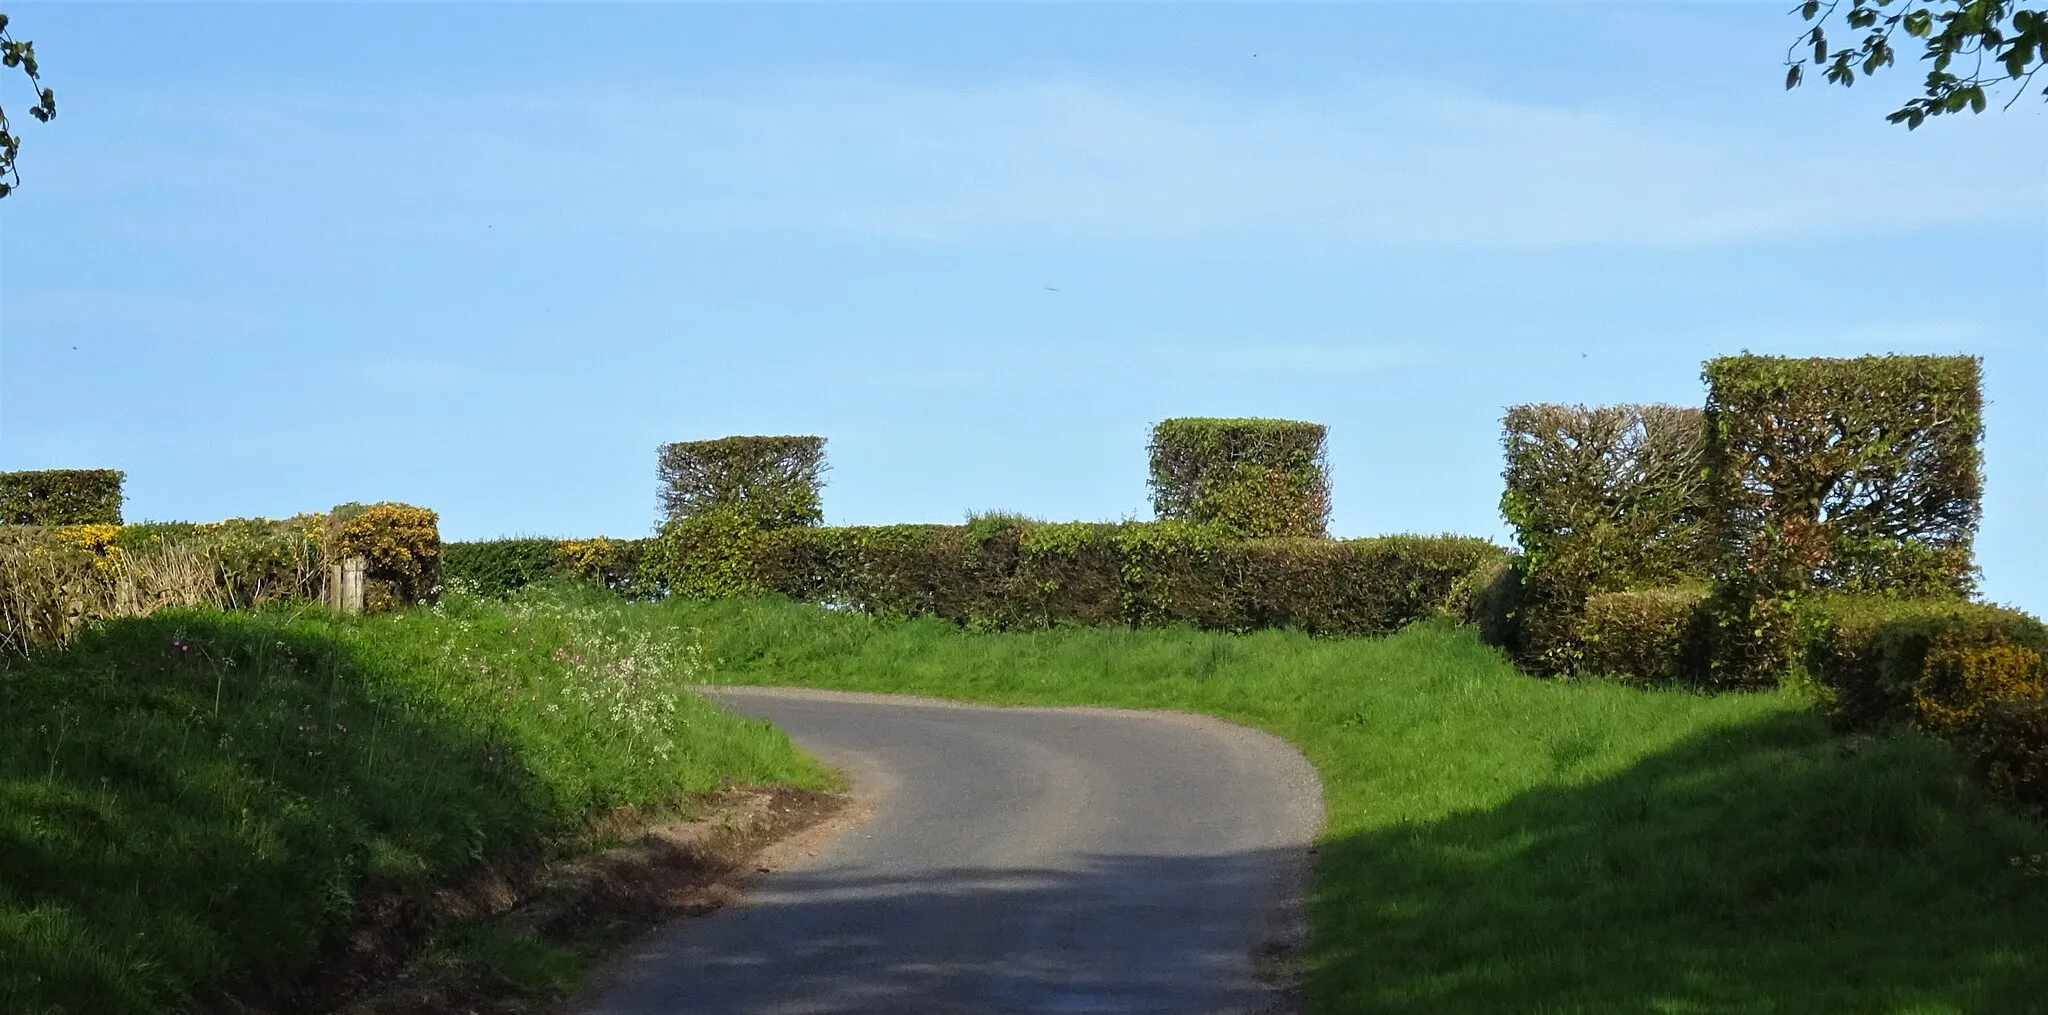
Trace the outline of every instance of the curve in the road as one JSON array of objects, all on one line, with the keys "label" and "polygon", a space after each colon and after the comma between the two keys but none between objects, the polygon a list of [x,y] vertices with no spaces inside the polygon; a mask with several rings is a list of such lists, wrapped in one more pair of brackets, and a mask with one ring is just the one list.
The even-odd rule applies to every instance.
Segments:
[{"label": "curve in the road", "polygon": [[1209,1015],[1279,1011],[1286,1001],[1261,954],[1286,951],[1299,934],[1299,904],[1310,843],[1321,822],[1320,788],[1313,769],[1294,748],[1267,734],[1196,715],[1092,709],[993,708],[902,697],[731,687],[713,692],[728,708],[772,720],[821,758],[846,770],[874,814],[809,860],[754,880],[743,903],[705,919],[672,924],[620,955],[595,997],[578,1007],[589,1015],[876,1015],[880,1013],[1161,1013]]}]

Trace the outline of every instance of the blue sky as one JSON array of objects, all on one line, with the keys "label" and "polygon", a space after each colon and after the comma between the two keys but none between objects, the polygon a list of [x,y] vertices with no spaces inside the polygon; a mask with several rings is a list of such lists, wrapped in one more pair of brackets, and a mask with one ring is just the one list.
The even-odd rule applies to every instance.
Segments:
[{"label": "blue sky", "polygon": [[[1912,61],[1857,88],[1781,90],[1783,52],[1799,27],[1782,2],[1726,4],[407,6],[8,4],[16,36],[35,40],[61,109],[51,126],[24,121],[23,189],[0,204],[0,468],[125,468],[131,520],[283,515],[349,500],[397,499],[438,508],[446,536],[642,534],[654,523],[654,445],[738,433],[819,433],[829,438],[828,522],[957,521],[972,509],[1091,519],[1147,515],[1144,445],[1150,423],[1175,415],[1273,415],[1328,423],[1337,535],[1452,531],[1500,538],[1498,417],[1514,402],[1701,401],[1700,361],[1724,353],[1971,352],[1987,364],[1988,485],[1980,554],[1988,597],[2048,613],[2047,404],[2048,134],[2039,100],[1906,132],[1881,121],[1921,76]],[[2,79],[9,109],[27,99],[25,83]]]}]

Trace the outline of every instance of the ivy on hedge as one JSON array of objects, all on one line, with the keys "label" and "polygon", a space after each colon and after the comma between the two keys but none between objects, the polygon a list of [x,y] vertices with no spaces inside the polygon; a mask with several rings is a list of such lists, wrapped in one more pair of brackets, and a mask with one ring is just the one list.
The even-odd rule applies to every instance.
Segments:
[{"label": "ivy on hedge", "polygon": [[120,526],[124,473],[116,470],[41,470],[33,471],[0,472],[0,524],[59,526],[99,524]]},{"label": "ivy on hedge", "polygon": [[723,512],[765,528],[817,524],[822,521],[821,494],[825,438],[815,436],[734,436],[712,440],[664,444],[657,450],[661,508],[670,522]]},{"label": "ivy on hedge", "polygon": [[1541,404],[1510,407],[1503,418],[1504,482],[1501,511],[1513,528],[1526,560],[1526,586],[1518,619],[1517,659],[1527,668],[1545,673],[1568,673],[1586,661],[1578,625],[1590,596],[1705,577],[1710,559],[1708,488],[1703,476],[1704,418],[1700,410],[1662,405],[1576,406]]},{"label": "ivy on hedge", "polygon": [[1965,356],[1874,356],[1849,359],[1803,359],[1742,355],[1707,362],[1707,466],[1715,514],[1717,577],[1709,683],[1714,686],[1752,686],[1773,681],[1791,660],[1797,602],[1813,591],[1871,592],[1900,597],[1966,597],[1975,587],[1971,548],[1980,512],[1982,427],[1979,359]]},{"label": "ivy on hedge", "polygon": [[1322,424],[1272,419],[1176,418],[1155,425],[1149,446],[1152,499],[1158,519],[1216,526],[1229,535],[1242,538],[1326,536],[1330,499],[1324,447],[1327,429]]}]

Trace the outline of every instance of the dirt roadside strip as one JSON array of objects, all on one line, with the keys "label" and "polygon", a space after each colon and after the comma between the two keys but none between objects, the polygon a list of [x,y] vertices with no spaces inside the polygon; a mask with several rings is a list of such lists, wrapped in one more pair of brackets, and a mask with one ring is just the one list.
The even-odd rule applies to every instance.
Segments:
[{"label": "dirt roadside strip", "polygon": [[458,926],[540,943],[596,961],[663,922],[709,913],[737,899],[742,879],[810,854],[863,812],[850,796],[791,789],[735,788],[700,801],[701,819],[650,824],[630,813],[619,814],[598,832],[623,844],[548,865],[514,864],[492,868],[422,899],[400,894],[365,902],[345,945],[312,977],[285,991],[261,997],[223,993],[201,999],[195,1015],[278,1015],[313,1011],[355,1015],[538,1015],[561,1006],[560,990],[506,981],[483,963],[420,947],[438,930]]},{"label": "dirt roadside strip", "polygon": [[848,773],[872,816],[811,856],[784,856],[785,868],[749,880],[742,900],[708,919],[674,922],[626,946],[566,1010],[582,1015],[712,1015],[1109,1012],[1239,1015],[1293,1010],[1292,977],[1311,842],[1322,822],[1320,783],[1312,767],[1292,746],[1261,732],[1192,714],[1101,709],[999,708],[890,696],[762,688],[717,688],[706,692],[737,712],[771,719],[805,747]]}]

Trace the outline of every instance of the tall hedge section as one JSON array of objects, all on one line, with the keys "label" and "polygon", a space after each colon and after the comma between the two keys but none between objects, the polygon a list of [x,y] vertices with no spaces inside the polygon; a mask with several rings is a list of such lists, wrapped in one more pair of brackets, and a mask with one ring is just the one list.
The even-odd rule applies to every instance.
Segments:
[{"label": "tall hedge section", "polygon": [[1214,526],[1234,537],[1326,537],[1330,503],[1325,447],[1327,428],[1315,423],[1268,419],[1176,418],[1156,424],[1150,442],[1150,488],[1158,519]]},{"label": "tall hedge section", "polygon": [[723,511],[766,528],[819,524],[822,520],[821,495],[825,438],[816,436],[734,436],[712,440],[670,443],[658,448],[658,470],[661,506],[668,521],[676,521]]},{"label": "tall hedge section", "polygon": [[39,470],[32,471],[0,472],[0,524],[52,526],[90,525],[121,525],[124,473],[116,470]]},{"label": "tall hedge section", "polygon": [[1537,673],[1569,673],[1587,661],[1580,628],[1589,597],[1707,578],[1711,558],[1710,505],[1703,467],[1706,440],[1704,418],[1700,410],[1663,405],[1578,406],[1538,404],[1511,407],[1503,417],[1504,483],[1501,511],[1513,528],[1524,555],[1525,583],[1512,646],[1520,663]]},{"label": "tall hedge section", "polygon": [[1874,356],[1849,359],[1793,359],[1745,354],[1707,362],[1707,466],[1716,513],[1717,565],[1709,684],[1723,688],[1769,684],[1792,660],[1798,600],[1815,591],[1863,592],[1903,598],[1965,598],[1975,589],[1972,544],[1981,509],[1981,366],[1976,357]]}]

